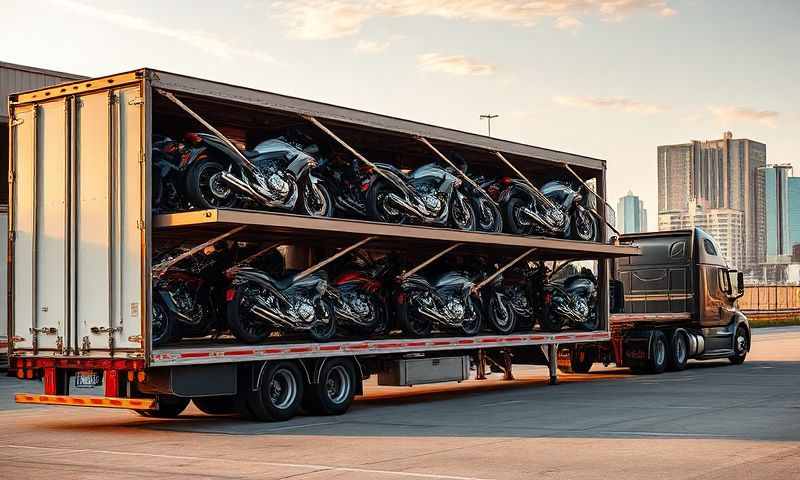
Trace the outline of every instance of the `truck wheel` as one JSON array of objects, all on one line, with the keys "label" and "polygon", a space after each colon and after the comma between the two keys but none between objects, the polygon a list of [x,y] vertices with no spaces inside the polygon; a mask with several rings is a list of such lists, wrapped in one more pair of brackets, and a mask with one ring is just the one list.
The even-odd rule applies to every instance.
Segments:
[{"label": "truck wheel", "polygon": [[136,410],[137,413],[145,417],[158,418],[174,418],[180,415],[187,407],[190,401],[189,398],[178,397],[170,395],[159,395],[158,397],[156,410]]},{"label": "truck wheel", "polygon": [[204,413],[211,415],[223,415],[235,413],[237,411],[235,399],[235,396],[213,396],[209,397],[201,397],[193,398],[192,401],[197,408]]},{"label": "truck wheel", "polygon": [[688,361],[688,350],[689,348],[687,335],[681,331],[677,331],[672,335],[671,347],[669,350],[669,369],[673,371],[681,371],[685,369]]},{"label": "truck wheel", "polygon": [[570,373],[585,374],[589,372],[594,362],[592,353],[582,348],[571,348],[569,351],[569,368],[560,369],[566,373]]},{"label": "truck wheel", "polygon": [[284,421],[290,419],[296,415],[300,407],[303,396],[304,381],[300,370],[294,362],[281,361],[267,365],[262,375],[261,383],[258,389],[249,395],[248,405],[257,420],[264,421]]},{"label": "truck wheel", "polygon": [[733,348],[734,352],[733,356],[729,358],[730,362],[735,365],[741,365],[745,360],[748,352],[749,336],[746,328],[740,325],[736,328],[736,332],[733,340],[734,342]]},{"label": "truck wheel", "polygon": [[354,366],[351,360],[344,358],[334,358],[325,362],[320,372],[318,383],[309,385],[309,389],[306,391],[303,403],[304,408],[309,412],[318,415],[341,415],[349,409],[356,391],[356,375]]},{"label": "truck wheel", "polygon": [[666,336],[660,329],[653,332],[650,348],[648,364],[648,372],[654,374],[659,374],[664,372],[666,368],[670,349],[667,340]]}]

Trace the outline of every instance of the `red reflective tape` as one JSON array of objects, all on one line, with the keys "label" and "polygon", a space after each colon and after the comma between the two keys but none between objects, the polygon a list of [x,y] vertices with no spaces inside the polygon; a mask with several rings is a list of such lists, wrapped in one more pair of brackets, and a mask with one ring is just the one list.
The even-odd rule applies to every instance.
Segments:
[{"label": "red reflective tape", "polygon": [[312,350],[311,347],[292,347],[294,348],[289,348],[288,352],[294,353],[298,353],[309,352]]},{"label": "red reflective tape", "polygon": [[481,343],[495,343],[499,341],[499,339],[489,337],[491,338],[484,338],[480,339]]},{"label": "red reflective tape", "polygon": [[182,358],[203,358],[208,357],[210,356],[210,352],[189,352],[180,354],[181,359]]},{"label": "red reflective tape", "polygon": [[560,340],[571,339],[575,337],[572,335],[558,335],[554,337],[556,338],[554,339]]},{"label": "red reflective tape", "polygon": [[402,347],[403,343],[385,343],[383,344],[377,344],[376,347],[379,348],[383,349],[388,348],[398,348]]},{"label": "red reflective tape", "polygon": [[405,344],[405,347],[421,347],[426,345],[426,343],[424,342],[409,342]]},{"label": "red reflective tape", "polygon": [[508,337],[504,340],[511,342],[521,341],[524,339],[520,337]]},{"label": "red reflective tape", "polygon": [[234,351],[229,351],[224,353],[224,356],[228,356],[247,355],[252,355],[256,352],[253,350],[236,350]]},{"label": "red reflective tape", "polygon": [[103,399],[101,398],[91,398],[90,401],[93,404],[98,405],[102,405],[103,403]]},{"label": "red reflective tape", "polygon": [[122,401],[114,399],[108,399],[108,403],[112,405],[119,406],[123,405]]},{"label": "red reflective tape", "polygon": [[357,344],[355,345],[351,345],[347,347],[350,350],[359,350],[368,349],[370,345],[366,344]]},{"label": "red reflective tape", "polygon": [[546,337],[538,335],[535,335],[530,337],[530,339],[533,341],[540,341],[545,339]]},{"label": "red reflective tape", "polygon": [[440,341],[434,341],[430,343],[435,346],[451,345],[454,342],[450,341],[444,341],[438,340]]},{"label": "red reflective tape", "polygon": [[338,351],[341,349],[341,345],[323,345],[319,347],[320,352],[321,351]]},{"label": "red reflective tape", "polygon": [[283,352],[285,350],[281,349],[265,349],[261,351],[264,354],[278,354]]},{"label": "red reflective tape", "polygon": [[474,340],[470,339],[463,339],[461,340],[460,340],[456,343],[463,345],[470,344],[474,344],[475,342]]},{"label": "red reflective tape", "polygon": [[84,405],[82,404],[86,404],[85,403],[84,399],[80,398],[73,398],[70,400],[74,403]]}]

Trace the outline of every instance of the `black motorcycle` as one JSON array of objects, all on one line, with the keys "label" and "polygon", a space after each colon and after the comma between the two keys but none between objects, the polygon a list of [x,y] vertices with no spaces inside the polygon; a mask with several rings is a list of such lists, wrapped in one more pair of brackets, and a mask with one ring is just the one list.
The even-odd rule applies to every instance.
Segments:
[{"label": "black motorcycle", "polygon": [[600,319],[598,313],[598,289],[596,276],[590,269],[582,268],[579,273],[567,276],[563,281],[553,281],[551,276],[559,270],[552,272],[545,266],[541,264],[532,268],[528,278],[528,286],[529,300],[540,321],[540,325],[543,331],[552,332],[559,332],[566,326],[577,329],[591,331],[599,328]]},{"label": "black motorcycle", "polygon": [[402,330],[410,335],[420,337],[429,336],[434,326],[444,330],[454,330],[464,335],[471,336],[478,334],[482,328],[483,309],[478,295],[472,293],[472,289],[475,285],[473,276],[461,271],[450,271],[439,275],[431,282],[419,275],[410,275],[401,281],[396,297],[397,316]]},{"label": "black motorcycle", "polygon": [[461,189],[462,181],[446,169],[434,163],[424,165],[407,174],[392,165],[378,162],[367,187],[366,203],[368,216],[375,220],[388,223],[412,223],[428,225],[447,226],[461,230],[475,231],[476,227],[475,213],[470,200]]},{"label": "black motorcycle", "polygon": [[183,155],[185,151],[184,144],[178,142],[169,137],[154,134],[152,145],[152,207],[155,213],[170,212],[187,209],[184,191],[186,166],[183,161]]},{"label": "black motorcycle", "polygon": [[318,166],[312,171],[313,175],[321,180],[328,187],[333,199],[335,216],[364,218],[368,217],[367,204],[367,192],[372,179],[369,167],[363,166],[355,159],[348,161],[336,157],[329,159],[321,159]]},{"label": "black motorcycle", "polygon": [[296,280],[294,273],[289,272],[282,278],[276,278],[260,270],[250,267],[237,267],[227,271],[226,275],[231,279],[231,286],[226,292],[228,324],[235,337],[245,343],[256,343],[266,340],[274,331],[287,332],[305,332],[315,341],[322,341],[332,339],[336,333],[335,310],[333,302],[336,293],[330,291],[326,274],[323,270]]},{"label": "black motorcycle", "polygon": [[540,190],[521,180],[505,177],[497,180],[495,187],[501,190],[497,200],[503,207],[506,226],[511,234],[530,235],[536,234],[561,238],[568,238],[585,241],[598,241],[600,236],[599,220],[595,213],[589,208],[583,187],[575,188],[567,183],[555,180],[545,183]]},{"label": "black motorcycle", "polygon": [[388,305],[388,301],[396,273],[396,263],[388,255],[376,260],[363,253],[355,256],[340,269],[333,282],[337,295],[334,303],[337,323],[347,329],[363,335],[386,335],[392,327]]},{"label": "black motorcycle", "polygon": [[234,151],[218,137],[209,134],[195,133],[187,136],[194,140],[188,162],[191,166],[186,174],[186,194],[190,202],[197,208],[230,208],[240,205],[271,209],[294,210],[307,215],[330,217],[333,212],[332,198],[325,184],[310,172],[318,163],[312,155],[317,149],[312,144],[302,149],[280,138],[269,139],[260,143],[252,150],[245,150],[240,154]]}]

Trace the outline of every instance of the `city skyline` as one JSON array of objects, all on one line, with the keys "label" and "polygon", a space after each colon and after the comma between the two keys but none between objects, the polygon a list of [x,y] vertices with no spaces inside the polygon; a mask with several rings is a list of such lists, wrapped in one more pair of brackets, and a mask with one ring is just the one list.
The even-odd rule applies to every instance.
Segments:
[{"label": "city skyline", "polygon": [[[777,163],[791,162],[800,170],[795,133],[800,125],[800,93],[792,81],[799,74],[793,45],[800,44],[800,6],[790,1],[762,3],[678,0],[583,1],[571,0],[461,2],[424,0],[389,2],[344,0],[248,1],[243,9],[202,2],[101,2],[94,0],[10,0],[0,5],[6,25],[1,34],[0,57],[6,61],[92,76],[146,66],[486,134],[486,123],[478,117],[488,112],[501,115],[492,122],[492,135],[497,137],[608,160],[608,201],[614,201],[633,187],[652,210],[657,204],[657,167],[651,160],[656,146],[700,138],[714,138],[726,129],[769,145],[770,158]],[[162,18],[183,18],[181,25],[163,25]],[[655,230],[656,215],[649,215],[650,230]],[[69,38],[68,42],[52,42],[52,38]],[[98,38],[114,38],[114,42],[98,42]]]},{"label": "city skyline", "polygon": [[647,224],[647,211],[643,202],[638,195],[634,195],[631,189],[625,196],[619,198],[617,204],[616,221],[618,230],[622,233],[637,233],[649,231]]}]

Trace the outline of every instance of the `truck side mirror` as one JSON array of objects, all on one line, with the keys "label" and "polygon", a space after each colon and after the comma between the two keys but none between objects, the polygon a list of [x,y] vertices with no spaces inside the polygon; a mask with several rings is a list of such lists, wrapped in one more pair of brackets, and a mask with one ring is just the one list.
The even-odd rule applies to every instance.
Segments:
[{"label": "truck side mirror", "polygon": [[609,307],[610,313],[624,313],[625,309],[624,290],[624,283],[618,280],[609,280],[609,295],[610,303]]}]

